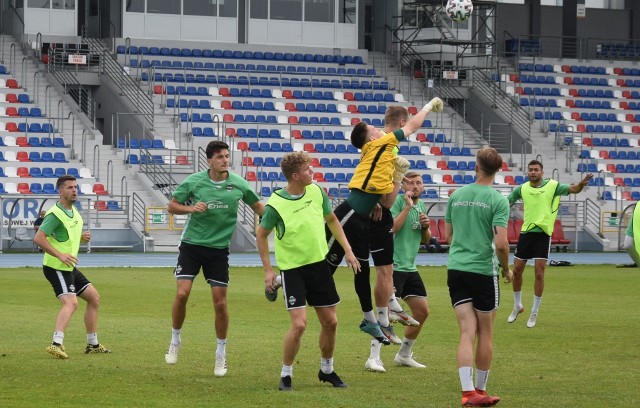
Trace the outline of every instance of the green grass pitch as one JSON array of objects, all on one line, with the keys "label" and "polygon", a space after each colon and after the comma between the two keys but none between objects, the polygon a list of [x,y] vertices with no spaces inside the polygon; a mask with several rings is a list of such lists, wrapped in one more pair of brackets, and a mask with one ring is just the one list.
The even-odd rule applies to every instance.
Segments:
[{"label": "green grass pitch", "polygon": [[[171,268],[88,268],[83,270],[102,295],[98,338],[114,352],[109,355],[84,355],[83,300],[64,337],[70,360],[56,360],[43,351],[50,341],[59,304],[40,268],[0,269],[0,407],[84,406],[117,407],[207,406],[228,407],[457,407],[461,397],[456,365],[457,325],[450,306],[444,267],[420,268],[429,294],[430,315],[414,348],[415,359],[428,365],[425,370],[394,366],[393,359],[398,346],[385,346],[381,352],[387,374],[369,373],[363,367],[369,352],[369,337],[358,330],[358,323],[362,319],[349,272],[341,267],[335,275],[342,301],[338,308],[339,329],[335,358],[335,369],[350,388],[337,390],[318,381],[319,353],[317,346],[318,323],[314,312],[309,309],[307,330],[294,367],[294,392],[282,393],[277,390],[282,354],[282,342],[289,323],[280,295],[276,303],[268,303],[263,296],[263,271],[258,268],[232,268],[228,297],[231,320],[227,348],[228,375],[222,379],[213,377],[215,339],[210,291],[200,275],[194,283],[182,336],[182,348],[178,364],[170,367],[163,362],[171,330],[171,306],[176,287]],[[495,324],[495,347],[488,391],[503,398],[500,407],[621,407],[634,405],[636,388],[640,377],[640,275],[637,268],[621,269],[607,265],[576,265],[565,268],[547,268],[546,286],[537,328],[526,329],[526,318],[532,302],[532,266],[525,271],[524,302],[526,311],[513,325],[505,322],[513,304],[510,285],[501,283],[502,300]]]}]

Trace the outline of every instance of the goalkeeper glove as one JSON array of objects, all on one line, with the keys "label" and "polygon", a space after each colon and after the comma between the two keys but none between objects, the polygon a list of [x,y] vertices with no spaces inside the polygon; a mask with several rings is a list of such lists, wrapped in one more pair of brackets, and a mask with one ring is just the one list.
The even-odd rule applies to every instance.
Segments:
[{"label": "goalkeeper glove", "polygon": [[408,170],[410,166],[410,162],[402,157],[396,156],[394,163],[394,168],[393,181],[394,183],[401,182],[405,174]]},{"label": "goalkeeper glove", "polygon": [[423,110],[428,110],[431,112],[440,112],[443,110],[444,106],[443,102],[440,98],[436,97],[435,97],[423,107]]}]

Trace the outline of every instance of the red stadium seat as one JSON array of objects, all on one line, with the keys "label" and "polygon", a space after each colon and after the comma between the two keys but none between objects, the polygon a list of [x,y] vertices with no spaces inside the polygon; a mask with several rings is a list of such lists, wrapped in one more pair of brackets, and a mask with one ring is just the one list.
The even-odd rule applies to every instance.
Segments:
[{"label": "red stadium seat", "polygon": [[438,229],[440,233],[441,237],[439,240],[441,244],[445,245],[449,245],[450,243],[447,238],[446,240],[445,233],[445,223],[444,218],[439,218],[438,221]]},{"label": "red stadium seat", "polygon": [[28,153],[25,151],[18,151],[16,155],[16,159],[20,162],[29,162],[31,161],[28,156]]},{"label": "red stadium seat", "polygon": [[515,219],[517,220],[510,219],[508,223],[507,231],[509,244],[512,245],[516,245],[518,241],[523,223],[523,219]]},{"label": "red stadium seat", "polygon": [[94,202],[94,209],[95,209],[99,211],[105,211],[107,210],[107,206],[106,202],[101,200],[98,200]]},{"label": "red stadium seat", "polygon": [[[102,183],[95,183],[93,186],[93,192],[98,195],[109,195],[104,186]],[[105,204],[105,209],[106,207],[106,202]]]},{"label": "red stadium seat", "polygon": [[182,165],[186,165],[190,164],[188,160],[188,157],[183,155],[180,155],[176,157],[176,164]]},{"label": "red stadium seat", "polygon": [[571,242],[571,240],[567,239],[564,234],[563,228],[560,220],[557,218],[554,224],[554,228],[551,239],[551,246],[555,245],[558,252],[560,251],[561,247],[563,247],[563,251],[566,252],[568,246]]},{"label": "red stadium seat", "polygon": [[20,194],[33,194],[31,191],[28,183],[18,183],[17,185],[17,189]]}]

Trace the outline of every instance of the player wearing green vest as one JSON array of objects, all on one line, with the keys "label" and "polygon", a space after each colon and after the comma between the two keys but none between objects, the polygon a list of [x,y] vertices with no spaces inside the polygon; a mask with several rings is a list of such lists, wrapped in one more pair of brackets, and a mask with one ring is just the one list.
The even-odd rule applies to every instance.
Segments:
[{"label": "player wearing green vest", "polygon": [[[368,260],[370,253],[370,214],[378,203],[383,207],[390,208],[394,202],[400,187],[400,180],[409,167],[409,162],[393,154],[394,148],[408,135],[412,134],[422,126],[427,114],[442,111],[444,103],[438,98],[434,98],[399,129],[390,134],[360,121],[354,128],[351,134],[351,144],[362,151],[361,160],[349,185],[350,190],[349,197],[334,210],[340,222],[356,256],[361,261],[362,271],[354,277],[354,284],[364,318],[360,324],[360,330],[371,335],[375,339],[384,344],[390,344],[389,338],[381,331],[381,324],[388,327],[388,315],[384,310],[388,310],[388,299],[391,293],[392,255],[389,255],[387,277],[377,281],[376,305],[382,313],[380,322],[373,310]],[[327,239],[329,250],[326,258],[334,272],[342,260],[344,253],[328,230]],[[375,265],[386,265],[377,261]]]},{"label": "player wearing green vest", "polygon": [[508,319],[508,323],[513,323],[524,310],[521,295],[524,269],[528,260],[533,259],[535,271],[534,298],[532,309],[526,326],[530,328],[535,327],[544,287],[544,275],[549,253],[551,239],[561,196],[580,193],[593,176],[590,172],[577,184],[569,185],[560,183],[551,179],[544,179],[543,164],[537,160],[532,160],[528,165],[528,173],[529,181],[515,188],[508,197],[509,203],[514,205],[520,198],[524,206],[524,220],[514,256],[514,277],[513,281],[514,301],[514,307]]},{"label": "player wearing green vest", "polygon": [[279,386],[279,391],[292,391],[292,378],[293,364],[301,343],[307,321],[306,303],[314,307],[321,326],[319,340],[321,355],[321,366],[318,376],[320,381],[331,383],[334,387],[343,388],[348,387],[334,371],[333,362],[337,328],[336,310],[339,299],[332,273],[326,260],[327,246],[324,230],[325,222],[340,244],[344,251],[347,264],[357,273],[359,269],[359,263],[352,251],[338,220],[331,210],[330,202],[324,190],[312,182],[313,171],[310,167],[311,158],[304,151],[284,155],[280,167],[287,180],[287,186],[274,192],[268,201],[256,236],[259,253],[265,272],[265,287],[268,292],[275,291],[279,286],[270,261],[268,235],[275,229],[275,258],[280,271],[286,309],[289,313],[291,324],[284,341],[284,353]]},{"label": "player wearing green vest", "polygon": [[186,315],[186,306],[194,280],[202,268],[204,277],[210,286],[215,314],[215,327],[217,342],[214,375],[220,377],[226,375],[226,340],[229,322],[229,315],[227,307],[227,290],[229,279],[229,266],[228,261],[230,240],[235,230],[239,201],[243,201],[253,209],[257,214],[262,215],[264,207],[259,198],[245,179],[229,171],[229,146],[221,141],[211,141],[205,149],[209,169],[189,175],[174,191],[172,200],[168,204],[168,211],[173,214],[189,214],[182,234],[177,265],[173,273],[177,281],[177,291],[172,309],[172,338],[165,358],[166,364],[176,364],[181,342],[181,331]]},{"label": "player wearing green vest", "polygon": [[[509,282],[514,277],[509,267],[509,245],[507,237],[507,226],[509,215],[509,207],[507,199],[492,187],[496,172],[502,167],[502,158],[494,148],[486,147],[479,150],[476,156],[476,181],[456,190],[450,195],[445,216],[445,238],[451,242],[448,261],[448,284],[451,300],[460,330],[457,358],[459,376],[462,388],[462,406],[494,406],[501,398],[487,395],[486,389],[493,350],[493,324],[499,303],[499,292],[498,269],[502,267],[502,274]],[[474,356],[475,360],[475,385],[473,379]]]},{"label": "player wearing green vest", "polygon": [[43,221],[35,234],[34,241],[45,253],[43,260],[43,270],[62,306],[56,320],[52,343],[45,351],[62,360],[69,358],[63,345],[64,333],[78,305],[78,296],[87,302],[84,319],[87,335],[86,354],[103,353],[111,353],[108,349],[99,343],[96,330],[100,298],[99,293],[91,283],[77,268],[79,245],[90,241],[92,234],[88,231],[83,231],[83,219],[74,205],[78,197],[78,187],[75,177],[67,175],[57,179],[56,186],[59,191],[59,200],[52,208],[47,211]]},{"label": "player wearing green vest", "polygon": [[637,215],[640,211],[640,206],[636,205],[632,213],[625,236],[623,247],[626,250],[630,257],[634,262],[636,266],[640,266],[640,240],[636,242],[633,236],[640,236],[640,222],[633,223],[636,218],[640,220],[640,216]]}]

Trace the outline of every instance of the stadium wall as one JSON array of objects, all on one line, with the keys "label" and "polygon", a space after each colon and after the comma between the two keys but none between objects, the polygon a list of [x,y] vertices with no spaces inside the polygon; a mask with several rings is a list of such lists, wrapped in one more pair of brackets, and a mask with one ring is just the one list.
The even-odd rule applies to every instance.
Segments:
[{"label": "stadium wall", "polygon": [[[562,14],[557,6],[541,6],[541,16],[540,21],[542,26],[537,30],[531,26],[531,11],[530,6],[499,3],[496,10],[497,20],[497,28],[496,33],[498,50],[502,53],[506,51],[505,42],[510,39],[529,35],[534,32],[539,32],[542,36],[562,37]],[[587,8],[585,18],[578,19],[576,37],[584,39],[628,39],[633,15],[626,10],[616,10]]]}]

